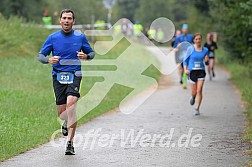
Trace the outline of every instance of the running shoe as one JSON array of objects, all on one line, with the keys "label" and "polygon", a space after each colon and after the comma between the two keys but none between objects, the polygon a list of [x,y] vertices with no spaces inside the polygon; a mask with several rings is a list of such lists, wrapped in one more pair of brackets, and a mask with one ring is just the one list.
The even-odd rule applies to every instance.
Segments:
[{"label": "running shoe", "polygon": [[213,70],[212,74],[214,78],[215,76],[215,74]]},{"label": "running shoe", "polygon": [[200,115],[199,109],[195,109],[194,114],[195,116]]},{"label": "running shoe", "polygon": [[192,96],[190,100],[190,104],[193,105],[194,105],[195,101],[195,97]]},{"label": "running shoe", "polygon": [[61,130],[62,130],[62,134],[65,136],[69,136],[68,135],[67,123],[66,119],[62,125]]},{"label": "running shoe", "polygon": [[65,155],[75,155],[75,153],[73,145],[73,141],[68,141],[65,153]]}]

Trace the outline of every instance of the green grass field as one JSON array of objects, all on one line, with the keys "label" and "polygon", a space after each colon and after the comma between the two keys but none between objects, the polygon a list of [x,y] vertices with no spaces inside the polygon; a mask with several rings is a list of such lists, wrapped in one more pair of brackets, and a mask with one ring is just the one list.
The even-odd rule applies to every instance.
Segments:
[{"label": "green grass field", "polygon": [[[0,24],[0,28],[4,25],[7,33],[13,29],[12,35],[3,32],[0,44],[1,51],[0,62],[0,117],[0,133],[1,137],[0,144],[0,161],[4,160],[35,147],[49,140],[53,132],[61,127],[60,123],[57,120],[57,115],[52,86],[51,73],[51,69],[50,65],[44,65],[37,61],[36,56],[40,48],[50,31],[36,28],[32,26],[24,28],[18,24],[19,19],[14,18],[17,24],[9,22],[5,20],[0,20],[5,24]],[[100,104],[78,121],[78,124],[82,124],[87,121],[118,106],[121,100],[133,89],[119,84],[114,84],[112,88]],[[140,65],[157,61],[142,47],[137,45],[134,49],[135,54],[138,55],[135,59],[128,59],[124,60],[125,65],[129,68]],[[95,83],[103,81],[102,77],[83,77],[81,92],[82,97],[89,92]],[[116,58],[129,44],[128,40],[123,40],[105,56],[108,58]],[[150,66],[143,74],[157,79],[160,74],[158,70]],[[88,70],[111,70],[104,66],[84,66],[83,69]],[[6,41],[13,40],[14,44],[9,47],[3,40],[4,38]],[[137,75],[138,71],[131,71],[130,75]],[[146,87],[139,85],[143,91]],[[96,59],[102,58],[97,54]],[[20,32],[24,32],[23,36],[21,36]],[[31,35],[25,31],[28,31],[33,34]]]}]

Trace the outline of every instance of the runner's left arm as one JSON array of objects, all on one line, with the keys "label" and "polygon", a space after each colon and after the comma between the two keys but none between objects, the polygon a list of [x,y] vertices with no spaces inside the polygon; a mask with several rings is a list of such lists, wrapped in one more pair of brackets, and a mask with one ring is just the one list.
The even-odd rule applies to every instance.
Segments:
[{"label": "runner's left arm", "polygon": [[85,38],[85,34],[83,37],[82,46],[82,50],[86,55],[87,53],[87,60],[92,60],[95,56],[95,54],[88,41],[86,37]]},{"label": "runner's left arm", "polygon": [[218,49],[217,43],[215,42],[214,41],[215,47],[215,49]]}]

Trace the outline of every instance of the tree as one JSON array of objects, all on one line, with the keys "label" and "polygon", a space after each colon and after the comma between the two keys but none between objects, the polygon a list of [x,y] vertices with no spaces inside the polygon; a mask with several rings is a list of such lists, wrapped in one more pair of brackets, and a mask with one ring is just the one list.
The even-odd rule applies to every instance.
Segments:
[{"label": "tree", "polygon": [[134,20],[139,20],[145,27],[150,25],[154,20],[160,17],[165,17],[171,20],[173,20],[172,9],[171,11],[172,6],[169,0],[158,0],[152,1],[140,0],[139,5],[139,10],[138,8],[134,16]]},{"label": "tree", "polygon": [[119,17],[122,18],[126,18],[132,21],[134,20],[134,15],[136,11],[139,6],[139,1],[137,0],[118,0],[117,6],[118,6],[120,12],[119,13]]},{"label": "tree", "polygon": [[190,5],[190,4],[188,0],[172,0],[171,3],[171,7],[173,18],[175,23],[177,23],[177,24],[182,22],[186,20],[188,20],[189,10],[191,6]]},{"label": "tree", "polygon": [[78,23],[83,24],[87,23],[91,23],[91,17],[93,14],[96,18],[101,17],[105,20],[107,16],[107,11],[104,7],[101,0],[76,0],[72,1],[66,0],[38,0],[34,1],[26,0],[1,0],[0,3],[0,12],[7,18],[8,18],[12,15],[19,16],[24,18],[29,21],[35,21],[39,23],[41,23],[41,19],[43,15],[43,11],[48,8],[50,16],[53,16],[54,11],[57,11],[59,13],[61,9],[66,8],[70,8],[74,10],[75,11]]},{"label": "tree", "polygon": [[247,50],[245,47],[245,54],[248,58],[248,61],[251,62],[252,60],[252,0],[250,0],[246,2],[241,2],[240,5],[242,11],[241,20],[243,26],[246,30],[245,34],[247,43],[246,44]]},{"label": "tree", "polygon": [[[244,60],[251,59],[252,55],[251,49],[252,35],[252,25],[251,27],[252,22],[251,20],[252,14],[251,10],[252,6],[252,0],[212,0],[210,4],[210,14],[214,20],[215,26],[219,32],[222,32],[223,34],[221,37],[224,45],[226,49],[230,52],[233,57],[238,58]],[[225,13],[225,15],[220,15],[220,13]]]},{"label": "tree", "polygon": [[72,1],[66,0],[59,0],[55,1],[47,0],[50,5],[48,6],[50,11],[57,11],[59,14],[62,9],[67,8],[74,10],[76,17],[77,24],[86,24],[91,23],[92,16],[93,16],[97,19],[100,18],[104,20],[106,20],[107,16],[107,11],[104,7],[101,0],[76,0]]},{"label": "tree", "polygon": [[8,18],[13,15],[22,17],[30,21],[36,21],[40,20],[43,13],[42,14],[43,10],[41,9],[45,8],[46,5],[47,7],[47,3],[46,3],[42,0],[31,1],[27,0],[11,0],[13,1],[5,0],[1,0],[0,3],[0,10],[3,15],[7,18]]},{"label": "tree", "polygon": [[192,3],[198,11],[206,16],[209,16],[209,4],[208,0],[193,0]]}]

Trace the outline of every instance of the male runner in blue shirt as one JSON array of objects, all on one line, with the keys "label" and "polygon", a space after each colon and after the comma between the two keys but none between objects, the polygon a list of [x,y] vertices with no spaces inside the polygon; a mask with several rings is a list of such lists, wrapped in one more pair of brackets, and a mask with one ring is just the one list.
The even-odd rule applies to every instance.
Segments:
[{"label": "male runner in blue shirt", "polygon": [[[193,35],[188,33],[188,24],[183,24],[182,27],[182,34],[177,37],[176,38],[174,42],[173,48],[174,47],[179,49],[180,43],[184,42],[188,42],[192,44],[193,42]],[[187,76],[184,74],[183,69],[183,59],[184,59],[183,55],[176,55],[181,62],[181,66],[178,66],[178,70],[180,78],[180,83],[183,84],[183,88],[186,89],[187,81]]]},{"label": "male runner in blue shirt", "polygon": [[[58,115],[60,119],[64,120],[62,127],[62,132],[64,136],[68,136],[68,141],[65,154],[68,155],[75,155],[73,144],[73,140],[77,124],[76,104],[78,99],[80,96],[79,92],[80,84],[82,77],[78,75],[77,77],[75,74],[81,71],[81,64],[80,60],[90,60],[94,58],[94,53],[87,40],[84,34],[81,33],[72,29],[72,27],[75,23],[75,19],[74,12],[69,9],[65,9],[61,11],[60,18],[60,22],[62,29],[48,36],[38,55],[38,59],[41,63],[46,64],[52,64],[52,73],[54,92],[55,93]],[[46,57],[52,53],[52,57]]]},{"label": "male runner in blue shirt", "polygon": [[181,43],[185,41],[191,43],[193,43],[193,35],[188,33],[188,24],[183,24],[182,27],[182,34],[177,37],[176,38],[174,44],[173,48],[174,47],[175,48],[177,47],[179,43]]}]

